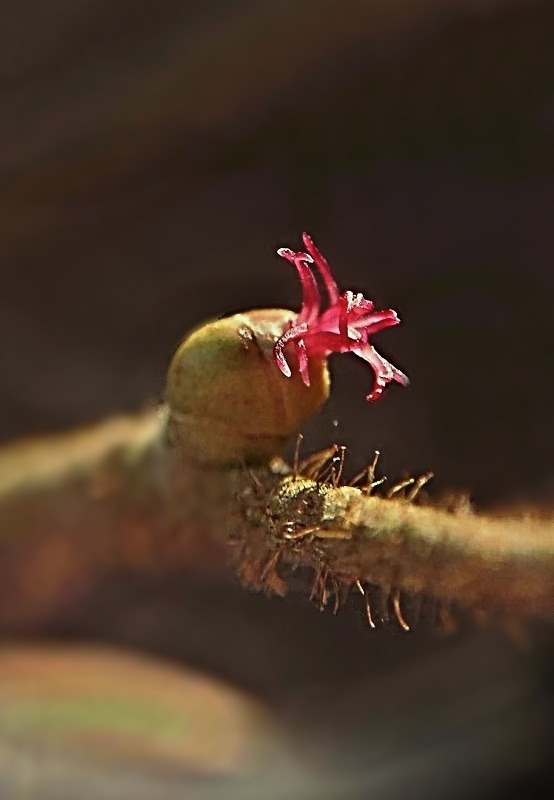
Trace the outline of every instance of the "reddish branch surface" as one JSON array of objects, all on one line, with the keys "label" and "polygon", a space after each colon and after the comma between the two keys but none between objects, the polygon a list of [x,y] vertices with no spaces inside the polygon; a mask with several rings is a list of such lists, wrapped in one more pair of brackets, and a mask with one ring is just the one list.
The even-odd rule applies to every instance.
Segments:
[{"label": "reddish branch surface", "polygon": [[165,440],[165,421],[157,410],[136,418],[115,418],[89,430],[8,447],[0,455],[0,626],[19,628],[49,619],[77,603],[106,575],[128,570],[147,573],[159,569],[171,570],[199,561],[216,564],[209,537],[200,535],[187,509],[188,470],[175,468],[173,455]]}]

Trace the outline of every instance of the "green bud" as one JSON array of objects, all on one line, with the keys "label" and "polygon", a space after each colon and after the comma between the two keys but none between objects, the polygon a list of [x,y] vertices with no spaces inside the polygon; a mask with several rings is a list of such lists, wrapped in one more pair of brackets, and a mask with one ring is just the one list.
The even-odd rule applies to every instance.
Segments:
[{"label": "green bud", "polygon": [[190,334],[177,349],[168,370],[166,396],[170,417],[170,434],[190,459],[208,465],[264,462],[281,453],[288,440],[325,401],[329,395],[330,381],[325,357],[309,358],[310,385],[306,387],[297,371],[290,377],[283,376],[274,359],[273,348],[296,315],[292,311],[280,309],[264,309],[246,312],[205,324]]}]

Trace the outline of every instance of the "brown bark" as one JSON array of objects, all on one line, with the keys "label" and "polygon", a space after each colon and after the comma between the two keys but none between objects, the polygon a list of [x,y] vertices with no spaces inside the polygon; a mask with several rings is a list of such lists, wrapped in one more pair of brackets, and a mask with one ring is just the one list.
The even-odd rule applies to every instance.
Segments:
[{"label": "brown bark", "polygon": [[24,629],[55,617],[77,604],[107,576],[165,574],[188,568],[223,570],[228,553],[244,585],[282,595],[289,590],[287,568],[312,567],[314,578],[311,594],[320,606],[339,599],[347,587],[377,584],[390,597],[400,591],[427,596],[490,612],[551,616],[554,611],[554,525],[552,520],[528,517],[492,518],[464,511],[457,513],[396,499],[372,496],[365,490],[285,475],[282,461],[265,468],[199,469],[187,463],[185,454],[168,440],[164,407],[136,417],[113,419],[86,431],[7,447],[0,454],[0,627]]},{"label": "brown bark", "polygon": [[189,563],[207,560],[208,564],[216,564],[207,539],[193,522],[190,499],[191,474],[185,467],[176,469],[174,452],[166,441],[164,411],[157,409],[135,418],[115,418],[90,429],[69,434],[10,446],[0,452],[0,626],[20,628],[50,619],[76,603],[106,576],[130,571],[142,573],[180,568]]}]

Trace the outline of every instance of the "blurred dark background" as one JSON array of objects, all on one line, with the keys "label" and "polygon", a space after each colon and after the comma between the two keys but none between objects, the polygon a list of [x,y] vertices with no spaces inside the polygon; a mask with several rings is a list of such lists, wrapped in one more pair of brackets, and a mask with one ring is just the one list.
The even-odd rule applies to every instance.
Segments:
[{"label": "blurred dark background", "polygon": [[[350,471],[361,467],[376,448],[382,451],[382,471],[393,477],[433,468],[437,494],[449,488],[468,490],[479,507],[507,505],[550,507],[554,498],[553,353],[554,257],[554,3],[496,0],[232,0],[199,4],[175,0],[28,0],[0,4],[0,436],[3,440],[63,429],[120,411],[140,409],[160,399],[167,359],[185,332],[205,319],[252,306],[299,306],[296,275],[274,255],[277,245],[298,246],[301,229],[310,231],[333,266],[340,283],[399,311],[404,324],[380,337],[379,348],[411,376],[410,389],[392,388],[382,403],[367,406],[368,373],[355,358],[336,358],[334,398],[306,431],[306,448],[345,443]],[[374,684],[393,671],[409,682],[413,663],[428,664],[428,686],[454,652],[473,669],[482,692],[515,658],[515,695],[509,694],[499,727],[515,734],[486,769],[469,745],[487,762],[487,739],[475,718],[460,734],[453,774],[472,775],[477,782],[427,790],[427,797],[496,796],[538,791],[550,774],[541,729],[553,696],[547,687],[553,647],[551,631],[541,629],[530,653],[515,653],[493,633],[473,633],[446,642],[425,634],[402,638],[365,631],[359,605],[337,619],[319,615],[301,600],[270,601],[191,577],[176,586],[116,587],[64,627],[64,634],[114,641],[201,666],[257,693],[302,730],[328,693],[334,694],[321,751],[338,761],[365,745],[359,717],[372,714]],[[540,739],[535,760],[514,757],[535,734]],[[405,789],[393,780],[382,796],[395,796]],[[369,781],[356,784],[357,797],[367,796]],[[430,691],[438,708],[449,702]],[[430,742],[441,737],[429,722]]]}]

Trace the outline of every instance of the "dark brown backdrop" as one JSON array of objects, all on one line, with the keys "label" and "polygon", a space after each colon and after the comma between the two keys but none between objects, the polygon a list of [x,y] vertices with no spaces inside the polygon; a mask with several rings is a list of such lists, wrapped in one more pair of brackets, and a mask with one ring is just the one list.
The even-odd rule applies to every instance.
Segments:
[{"label": "dark brown backdrop", "polygon": [[[393,388],[382,403],[369,407],[363,401],[368,375],[355,359],[336,359],[334,399],[308,431],[308,446],[345,442],[352,471],[379,447],[387,474],[435,469],[437,491],[451,486],[468,489],[480,504],[553,503],[553,472],[554,140],[554,8],[550,2],[366,2],[347,0],[186,3],[180,1],[29,0],[0,6],[0,436],[5,439],[69,426],[158,400],[169,355],[183,334],[204,319],[251,306],[299,304],[295,275],[273,255],[278,244],[296,245],[303,227],[312,232],[344,283],[400,310],[404,325],[382,336],[382,348],[413,380],[409,390]],[[368,634],[357,605],[338,620],[323,618],[300,601],[270,602],[189,578],[175,586],[119,587],[64,625],[65,634],[108,638],[202,665],[263,694],[286,719],[308,720],[321,700],[300,704],[309,687],[334,696],[321,749],[339,762],[349,748],[362,775],[366,740],[361,720],[370,717],[376,700],[369,687],[393,669],[409,682],[413,660],[423,660],[432,687],[444,649],[460,647],[462,663],[483,662],[478,681],[487,686],[510,659],[497,641],[470,638],[450,643]],[[513,673],[521,694],[508,695],[500,728],[514,730],[516,752],[538,724],[531,713],[552,700],[544,687],[552,649],[551,637],[541,631],[536,649]],[[492,765],[489,783],[479,757],[488,751],[477,713],[453,744],[456,774],[478,773],[482,793],[509,791],[511,744]],[[402,705],[392,699],[386,725],[402,727]],[[430,709],[448,702],[429,690]],[[463,669],[459,680],[477,709]],[[429,722],[431,744],[442,736]],[[465,796],[463,780],[448,781]],[[518,780],[536,782],[521,768]],[[356,784],[363,797],[370,780]],[[391,796],[404,790],[392,781]],[[452,681],[452,698],[462,690]]]}]

